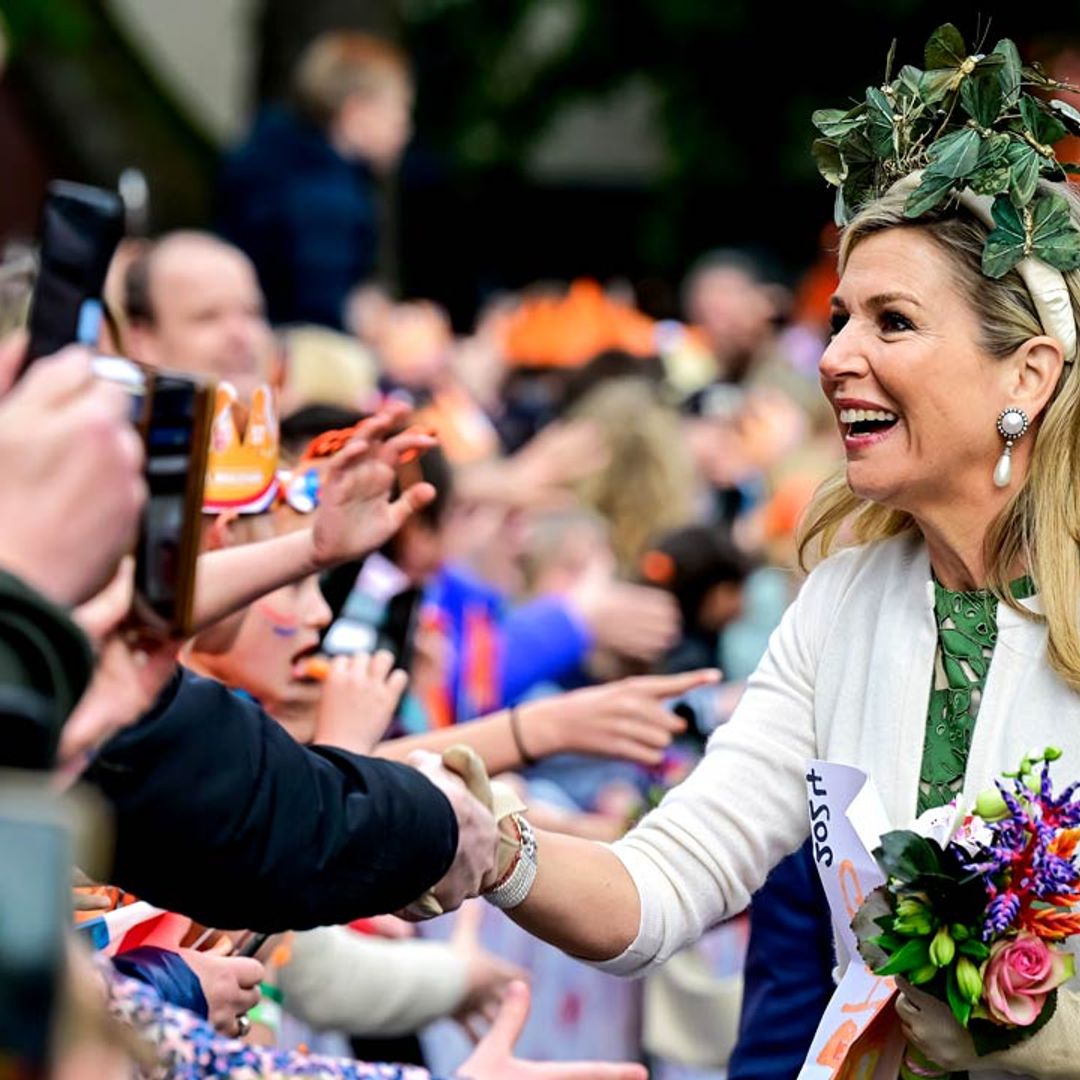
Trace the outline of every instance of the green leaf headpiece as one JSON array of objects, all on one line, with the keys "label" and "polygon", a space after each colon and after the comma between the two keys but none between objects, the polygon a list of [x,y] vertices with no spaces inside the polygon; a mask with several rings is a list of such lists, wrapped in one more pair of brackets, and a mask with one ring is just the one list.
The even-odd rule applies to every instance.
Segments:
[{"label": "green leaf headpiece", "polygon": [[836,188],[836,220],[844,225],[862,204],[887,192],[898,180],[919,174],[906,200],[905,215],[914,219],[967,192],[992,199],[991,222],[981,268],[988,277],[999,278],[1030,255],[1063,272],[1080,268],[1080,230],[1072,221],[1065,199],[1039,185],[1039,179],[1064,180],[1080,166],[1058,162],[1051,146],[1069,133],[1080,135],[1080,112],[1062,100],[1045,100],[1027,91],[1075,90],[1051,78],[1039,65],[1024,66],[1012,40],[1001,39],[990,53],[969,55],[960,32],[950,23],[935,30],[925,48],[925,70],[907,65],[891,78],[893,51],[889,55],[884,85],[867,88],[865,100],[848,110],[828,109],[815,111],[812,121],[823,137],[816,140],[812,148],[820,173]]}]

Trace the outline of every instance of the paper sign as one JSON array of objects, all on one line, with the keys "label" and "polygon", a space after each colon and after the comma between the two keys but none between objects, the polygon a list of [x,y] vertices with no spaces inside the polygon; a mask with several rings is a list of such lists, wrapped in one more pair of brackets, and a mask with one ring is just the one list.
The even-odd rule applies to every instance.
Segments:
[{"label": "paper sign", "polygon": [[888,825],[880,800],[865,773],[855,768],[816,760],[808,764],[806,777],[812,852],[829,903],[841,966],[846,962],[848,967],[825,1012],[798,1080],[895,1080],[905,1045],[891,1006],[896,993],[894,979],[876,976],[860,959],[850,923],[866,895],[885,880],[871,853]]}]

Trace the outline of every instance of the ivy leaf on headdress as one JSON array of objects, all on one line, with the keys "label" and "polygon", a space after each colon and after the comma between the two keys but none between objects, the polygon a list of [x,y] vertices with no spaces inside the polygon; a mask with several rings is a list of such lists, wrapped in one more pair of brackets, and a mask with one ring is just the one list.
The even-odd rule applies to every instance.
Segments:
[{"label": "ivy leaf on headdress", "polygon": [[947,23],[937,28],[932,34],[924,50],[925,66],[928,70],[959,67],[967,57],[967,51],[962,34],[953,24]]},{"label": "ivy leaf on headdress", "polygon": [[975,171],[978,165],[983,141],[978,131],[972,128],[963,128],[944,137],[933,144],[928,155],[930,163],[924,171],[920,184],[910,195],[905,205],[905,217],[919,217],[942,202],[958,180],[965,178]]},{"label": "ivy leaf on headdress", "polygon": [[811,150],[819,171],[824,178],[831,184],[837,186],[842,185],[847,176],[847,168],[836,142],[831,139],[816,139],[812,145]]},{"label": "ivy leaf on headdress", "polygon": [[993,203],[992,212],[995,228],[988,236],[982,259],[982,270],[989,278],[1001,278],[1025,256],[1028,237],[1024,221],[1010,199],[999,196]]},{"label": "ivy leaf on headdress", "polygon": [[1003,103],[1003,92],[1002,81],[997,71],[991,70],[984,73],[966,78],[962,84],[960,92],[961,104],[970,117],[981,127],[989,129],[997,119]]},{"label": "ivy leaf on headdress", "polygon": [[833,109],[818,109],[812,115],[812,123],[823,135],[830,139],[841,139],[864,126],[865,106],[860,105],[851,110]]},{"label": "ivy leaf on headdress", "polygon": [[1026,127],[1035,140],[1047,150],[1044,156],[1053,158],[1052,145],[1068,134],[1065,125],[1051,113],[1042,102],[1030,95],[1024,94],[1020,101],[1020,113]]},{"label": "ivy leaf on headdress", "polygon": [[1059,270],[1068,271],[1080,268],[1080,235],[1071,222],[1069,206],[1065,198],[1057,194],[1045,194],[1036,201],[1032,217],[1031,254]]},{"label": "ivy leaf on headdress", "polygon": [[1023,77],[1023,67],[1019,53],[1014,43],[1008,39],[1003,39],[994,46],[993,55],[1000,55],[1003,59],[1003,63],[998,72],[998,77],[1002,91],[1002,103],[1005,109],[1010,109],[1016,105],[1020,96]]},{"label": "ivy leaf on headdress", "polygon": [[955,72],[951,69],[925,71],[920,74],[919,87],[919,96],[926,105],[933,105],[943,100],[953,88],[955,80]]},{"label": "ivy leaf on headdress", "polygon": [[1010,142],[1005,155],[1010,174],[1010,194],[1014,204],[1019,209],[1025,208],[1034,196],[1044,159],[1030,145],[1017,139]]},{"label": "ivy leaf on headdress", "polygon": [[1056,113],[1058,118],[1073,135],[1080,135],[1080,112],[1064,100],[1054,99],[1049,102],[1049,107]]},{"label": "ivy leaf on headdress", "polygon": [[1031,208],[1019,212],[1010,199],[1000,196],[994,202],[992,212],[995,228],[988,236],[982,262],[983,273],[992,278],[1000,278],[1026,256],[1031,255],[1062,271],[1080,268],[1080,235],[1071,223],[1068,204],[1061,195],[1047,194],[1038,198]]},{"label": "ivy leaf on headdress", "polygon": [[878,87],[868,87],[866,97],[866,110],[865,133],[876,155],[882,158],[888,157],[894,150],[894,125],[892,103]]}]

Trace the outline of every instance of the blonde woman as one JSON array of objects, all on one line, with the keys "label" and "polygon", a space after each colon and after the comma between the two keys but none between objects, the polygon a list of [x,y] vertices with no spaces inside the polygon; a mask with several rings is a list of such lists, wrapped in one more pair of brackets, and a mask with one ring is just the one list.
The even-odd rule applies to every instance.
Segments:
[{"label": "blonde woman", "polygon": [[[492,900],[533,933],[614,973],[635,974],[662,962],[711,926],[743,909],[774,863],[801,843],[808,832],[804,772],[812,757],[853,764],[871,774],[893,827],[905,827],[921,809],[975,794],[1034,745],[1061,745],[1073,776],[1080,774],[1080,495],[1080,373],[1076,369],[1080,271],[1055,268],[1029,255],[999,277],[983,273],[984,250],[1000,210],[962,188],[913,218],[910,199],[922,177],[895,182],[854,217],[843,236],[831,339],[820,362],[820,377],[846,449],[844,474],[821,491],[810,509],[802,544],[824,556],[781,622],[731,721],[714,735],[703,763],[638,828],[612,847],[537,832]],[[914,990],[899,996],[896,1013],[912,1047],[941,1068],[924,1076],[966,1069],[973,1077],[1017,1075],[1053,1080],[1080,1077],[1080,995],[1066,986],[1051,1022],[1033,1037],[1001,1053],[980,1058],[945,1006]],[[1043,182],[1037,191],[1074,232],[1080,220],[1076,199],[1064,187]],[[944,663],[954,637],[956,630],[969,642],[968,664]]]}]

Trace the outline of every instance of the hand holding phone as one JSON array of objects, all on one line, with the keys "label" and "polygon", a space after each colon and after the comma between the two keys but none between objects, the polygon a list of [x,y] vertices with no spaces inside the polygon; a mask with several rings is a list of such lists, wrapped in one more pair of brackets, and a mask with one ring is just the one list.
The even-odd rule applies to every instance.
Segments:
[{"label": "hand holding phone", "polygon": [[[105,379],[119,383],[128,392],[125,409],[144,443],[146,500],[136,545],[136,614],[142,622],[163,633],[181,635],[190,632],[207,449],[214,394],[213,383],[177,373],[151,370],[116,357],[98,358],[95,370]],[[96,344],[102,311],[101,295],[108,267],[124,229],[124,203],[114,192],[57,180],[49,185],[41,227],[41,268],[31,307],[28,363],[73,342]],[[102,497],[119,475],[104,469],[95,484],[85,487],[84,499]]]}]

